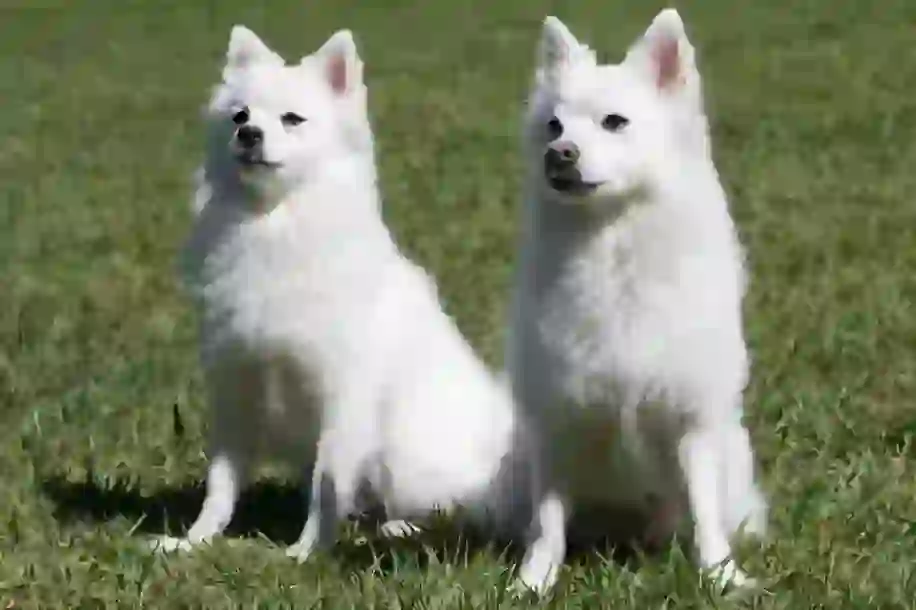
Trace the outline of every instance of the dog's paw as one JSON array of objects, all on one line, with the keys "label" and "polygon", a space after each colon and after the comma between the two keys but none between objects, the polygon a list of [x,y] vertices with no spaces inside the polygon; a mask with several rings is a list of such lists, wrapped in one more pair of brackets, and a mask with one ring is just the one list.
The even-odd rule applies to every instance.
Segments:
[{"label": "dog's paw", "polygon": [[724,590],[728,588],[746,588],[756,586],[756,581],[739,569],[736,563],[733,559],[729,559],[722,564],[712,569],[708,572],[708,576],[715,584],[719,590]]},{"label": "dog's paw", "polygon": [[526,600],[536,602],[548,596],[554,586],[556,579],[555,575],[550,575],[546,578],[538,580],[532,575],[521,574],[511,582],[507,588],[507,592],[514,600]]},{"label": "dog's paw", "polygon": [[295,560],[299,563],[303,563],[307,561],[313,552],[316,545],[310,541],[301,541],[300,541],[287,547],[285,554],[287,557]]},{"label": "dog's paw", "polygon": [[381,525],[379,529],[380,534],[386,538],[409,538],[421,532],[421,529],[406,520],[389,520]]},{"label": "dog's paw", "polygon": [[554,584],[550,579],[539,581],[528,580],[523,576],[519,576],[511,582],[506,591],[515,599],[518,600],[529,598],[542,598],[549,594]]},{"label": "dog's paw", "polygon": [[538,594],[535,590],[531,589],[520,577],[514,579],[507,588],[507,593],[514,599],[519,600]]},{"label": "dog's paw", "polygon": [[535,562],[529,562],[522,566],[519,576],[509,589],[517,595],[529,595],[533,593],[538,596],[543,596],[550,592],[554,585],[557,579],[557,566],[544,564],[539,565]]},{"label": "dog's paw", "polygon": [[165,553],[169,553],[177,551],[181,551],[185,552],[189,551],[193,548],[193,544],[186,538],[182,538],[169,536],[163,536],[149,541],[149,546],[151,550]]}]

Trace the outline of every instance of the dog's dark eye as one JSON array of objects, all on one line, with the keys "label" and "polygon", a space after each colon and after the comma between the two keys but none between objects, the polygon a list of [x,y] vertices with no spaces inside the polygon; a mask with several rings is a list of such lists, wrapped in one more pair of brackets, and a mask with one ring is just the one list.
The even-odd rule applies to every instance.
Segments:
[{"label": "dog's dark eye", "polygon": [[281,116],[282,123],[286,126],[295,126],[299,125],[307,120],[299,115],[295,113],[291,112],[287,112]]},{"label": "dog's dark eye", "polygon": [[558,138],[562,135],[563,131],[563,126],[561,122],[557,117],[554,117],[549,120],[547,124],[547,128],[548,136],[550,140],[554,140]]},{"label": "dog's dark eye", "polygon": [[248,121],[250,116],[247,106],[237,112],[233,115],[232,120],[236,125],[240,125],[244,124]]},{"label": "dog's dark eye", "polygon": [[602,127],[609,131],[616,132],[621,130],[629,124],[629,119],[618,114],[608,114],[602,121]]}]

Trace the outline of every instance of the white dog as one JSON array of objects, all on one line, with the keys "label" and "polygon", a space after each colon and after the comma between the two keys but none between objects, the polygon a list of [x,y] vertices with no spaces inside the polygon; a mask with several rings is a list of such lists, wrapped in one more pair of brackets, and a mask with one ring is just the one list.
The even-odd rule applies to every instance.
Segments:
[{"label": "white dog", "polygon": [[[186,249],[187,280],[201,307],[202,360],[211,396],[212,416],[210,461],[204,506],[185,539],[166,538],[157,542],[162,549],[188,548],[223,531],[257,457],[280,456],[304,468],[314,461],[307,524],[288,554],[304,561],[314,549],[333,543],[339,519],[353,511],[364,484],[383,502],[389,518],[404,519],[461,506],[496,520],[513,521],[515,486],[527,484],[513,478],[520,469],[517,416],[507,384],[498,383],[441,309],[433,281],[400,253],[382,219],[361,62],[349,31],[336,32],[316,53],[288,66],[251,31],[237,25],[232,31],[225,69],[208,108],[209,154],[204,170],[196,175],[195,226]],[[391,521],[385,531],[392,534],[412,531],[407,521]]]},{"label": "white dog", "polygon": [[672,9],[661,12],[619,65],[603,65],[554,17],[545,19],[539,65],[526,119],[526,184],[522,246],[506,363],[518,398],[534,419],[544,461],[531,540],[519,578],[526,586],[542,591],[551,586],[565,554],[567,521],[574,506],[591,503],[624,506],[652,514],[692,515],[699,560],[721,583],[746,581],[731,558],[730,538],[742,526],[762,534],[767,507],[755,483],[752,451],[742,419],[742,395],[748,376],[748,361],[742,329],[743,255],[711,155],[698,70],[679,15]]}]

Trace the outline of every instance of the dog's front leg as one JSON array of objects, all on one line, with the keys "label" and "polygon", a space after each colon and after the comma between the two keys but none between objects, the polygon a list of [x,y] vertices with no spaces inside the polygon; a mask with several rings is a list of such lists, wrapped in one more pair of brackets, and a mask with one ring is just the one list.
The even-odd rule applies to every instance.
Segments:
[{"label": "dog's front leg", "polygon": [[239,453],[224,450],[217,453],[211,462],[207,478],[207,492],[201,512],[189,530],[185,541],[187,546],[210,541],[213,537],[222,533],[230,522],[245,479],[243,472],[247,467],[243,464],[244,459]]},{"label": "dog's front leg", "polygon": [[755,481],[755,470],[753,453],[748,432],[740,422],[725,426],[719,442],[720,450],[720,466],[724,488],[720,501],[726,529],[731,536],[740,530],[744,533],[763,538],[766,534],[767,522],[767,501]]},{"label": "dog's front leg", "polygon": [[337,500],[336,483],[327,466],[322,463],[320,451],[319,456],[312,473],[309,507],[307,519],[298,540],[287,548],[286,555],[300,562],[305,562],[316,549],[330,547],[335,541],[338,524],[341,516]]},{"label": "dog's front leg", "polygon": [[235,506],[246,481],[250,457],[242,442],[236,443],[229,440],[236,435],[219,437],[221,425],[217,424],[214,436],[212,455],[207,475],[206,494],[202,509],[184,539],[167,536],[161,538],[153,544],[162,551],[188,550],[193,546],[202,542],[209,542],[213,537],[222,533],[231,521]]},{"label": "dog's front leg", "polygon": [[564,561],[566,552],[566,528],[569,511],[569,501],[558,489],[548,489],[535,503],[529,541],[518,580],[525,587],[543,596],[556,582],[558,571]]},{"label": "dog's front leg", "polygon": [[714,427],[696,427],[686,432],[678,443],[678,457],[687,488],[688,498],[694,523],[694,542],[703,568],[712,570],[712,576],[721,587],[731,584],[740,586],[747,583],[748,579],[738,568],[732,557],[728,534],[724,526],[721,508],[720,467],[718,446],[721,432]]},{"label": "dog's front leg", "polygon": [[[317,457],[312,473],[311,490],[307,520],[298,540],[286,550],[286,555],[301,562],[305,562],[315,550],[328,548],[335,543],[339,521],[354,510],[356,497],[367,455],[371,451],[373,437],[369,435],[372,418],[344,420],[339,417],[340,412],[331,411],[335,416],[321,435],[318,446]],[[352,404],[344,404],[343,409],[352,408]]]},{"label": "dog's front leg", "polygon": [[209,542],[213,537],[222,533],[231,521],[235,506],[242,490],[247,483],[251,463],[254,458],[257,430],[253,429],[257,424],[253,407],[261,397],[263,388],[260,368],[256,364],[231,362],[207,371],[211,401],[212,425],[210,433],[210,463],[208,468],[205,499],[201,510],[184,539],[166,536],[154,541],[153,546],[163,551],[188,550],[193,546],[202,542]]}]

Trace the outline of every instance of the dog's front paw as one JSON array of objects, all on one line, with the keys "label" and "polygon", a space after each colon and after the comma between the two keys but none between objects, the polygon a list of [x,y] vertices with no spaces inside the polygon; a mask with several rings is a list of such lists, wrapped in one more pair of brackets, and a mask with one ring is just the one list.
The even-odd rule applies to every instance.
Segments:
[{"label": "dog's front paw", "polygon": [[389,520],[381,525],[379,529],[382,536],[386,538],[408,538],[421,532],[420,528],[405,520]]},{"label": "dog's front paw", "polygon": [[303,563],[309,559],[316,545],[311,541],[303,541],[301,540],[291,545],[285,550],[285,555],[290,558],[295,560],[300,563]]},{"label": "dog's front paw", "polygon": [[151,550],[166,553],[181,551],[187,552],[193,548],[193,544],[187,538],[183,538],[168,536],[162,536],[149,542],[149,546]]},{"label": "dog's front paw", "polygon": [[511,590],[517,594],[527,594],[534,593],[539,596],[544,596],[551,590],[557,579],[558,566],[551,561],[527,561],[522,567],[518,577],[512,585]]},{"label": "dog's front paw", "polygon": [[507,588],[507,592],[513,599],[520,600],[533,596],[538,596],[541,594],[524,582],[520,576],[511,582]]},{"label": "dog's front paw", "polygon": [[525,598],[530,596],[543,597],[547,595],[551,590],[555,582],[555,578],[548,578],[539,580],[533,577],[528,577],[521,575],[512,582],[508,588],[508,593],[517,599]]},{"label": "dog's front paw", "polygon": [[724,590],[731,587],[738,588],[753,587],[757,584],[755,580],[746,575],[743,571],[739,569],[736,563],[733,559],[729,559],[722,564],[712,569],[708,573],[708,577],[713,580],[716,586],[719,590]]}]

